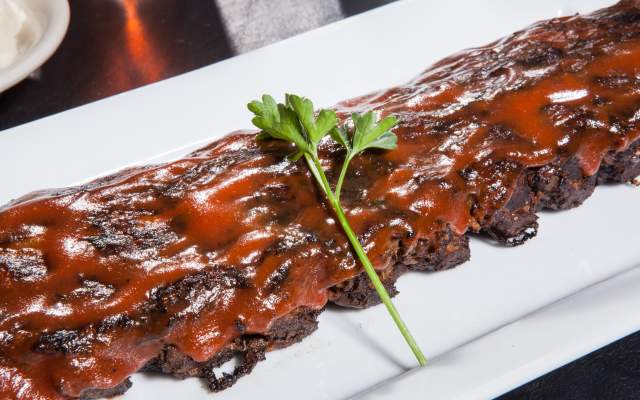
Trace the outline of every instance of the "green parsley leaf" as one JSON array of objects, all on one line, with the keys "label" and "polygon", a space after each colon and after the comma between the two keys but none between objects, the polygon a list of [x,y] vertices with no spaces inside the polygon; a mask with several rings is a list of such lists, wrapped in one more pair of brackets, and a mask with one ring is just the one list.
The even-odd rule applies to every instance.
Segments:
[{"label": "green parsley leaf", "polygon": [[[322,138],[328,134],[338,123],[334,110],[321,110],[316,118],[312,101],[303,97],[291,94],[286,94],[284,104],[278,104],[270,95],[262,95],[262,101],[253,101],[248,104],[248,109],[255,114],[252,123],[262,131],[258,136],[258,141],[270,138],[282,140],[295,144],[299,151],[303,154],[308,151],[314,152]],[[298,159],[302,156],[296,153],[292,159]]]},{"label": "green parsley leaf", "polygon": [[296,114],[301,124],[305,129],[309,142],[315,147],[328,132],[337,125],[337,118],[334,111],[325,109],[320,111],[317,118],[315,116],[313,103],[309,99],[291,94],[286,94],[286,101],[287,107],[293,110]]},{"label": "green parsley leaf", "polygon": [[390,150],[397,148],[397,136],[389,131],[397,124],[397,120],[394,116],[389,116],[377,123],[375,114],[371,111],[362,115],[355,113],[351,116],[354,122],[355,130],[353,137],[353,144],[352,157],[359,153],[370,148],[376,148]]},{"label": "green parsley leaf", "polygon": [[252,120],[253,124],[263,131],[258,136],[259,141],[269,138],[284,140],[295,144],[299,151],[306,151],[308,148],[308,141],[295,112],[291,109],[282,104],[277,104],[271,96],[267,95],[262,95],[262,102],[258,101],[253,101],[248,104],[248,109],[256,115]]},{"label": "green parsley leaf", "polygon": [[349,137],[347,128],[344,126],[333,128],[330,132],[331,137],[337,142],[344,147],[347,151],[347,153],[351,153],[351,141]]},{"label": "green parsley leaf", "polygon": [[365,149],[375,148],[379,149],[392,150],[397,148],[397,136],[393,133],[389,132],[385,132],[380,136],[376,139],[366,144]]}]

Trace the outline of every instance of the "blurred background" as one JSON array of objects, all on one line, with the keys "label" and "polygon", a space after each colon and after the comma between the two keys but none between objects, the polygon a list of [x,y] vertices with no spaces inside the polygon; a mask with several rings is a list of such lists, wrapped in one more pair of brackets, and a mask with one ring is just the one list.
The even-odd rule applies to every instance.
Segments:
[{"label": "blurred background", "polygon": [[[67,35],[56,53],[45,65],[28,79],[0,95],[0,131],[18,125],[202,67],[359,13],[390,3],[396,0],[70,0],[71,22]],[[500,400],[531,399],[640,399],[640,334],[635,334],[507,394]]]},{"label": "blurred background", "polygon": [[389,0],[99,0],[70,0],[71,20],[67,35],[54,56],[31,78],[0,95],[0,131],[36,119],[179,74],[255,49],[286,38],[394,1]]}]

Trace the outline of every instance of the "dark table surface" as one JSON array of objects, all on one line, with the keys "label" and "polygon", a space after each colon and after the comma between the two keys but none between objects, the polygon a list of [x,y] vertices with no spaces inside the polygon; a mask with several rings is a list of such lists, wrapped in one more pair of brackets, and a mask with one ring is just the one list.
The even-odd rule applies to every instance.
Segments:
[{"label": "dark table surface", "polygon": [[[72,17],[68,33],[60,48],[35,76],[0,95],[0,131],[9,128],[201,67],[303,31],[394,1],[386,0],[269,0],[269,8],[265,0],[71,0]],[[499,400],[526,399],[640,399],[640,333],[636,333],[504,395]],[[264,29],[264,34],[256,30],[272,25],[270,11],[286,9],[292,15],[306,15],[284,31]]]}]

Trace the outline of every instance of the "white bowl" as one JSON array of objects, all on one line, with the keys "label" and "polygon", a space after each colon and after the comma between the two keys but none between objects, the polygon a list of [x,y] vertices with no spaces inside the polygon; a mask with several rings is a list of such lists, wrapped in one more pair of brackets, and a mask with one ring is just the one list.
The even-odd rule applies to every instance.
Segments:
[{"label": "white bowl", "polygon": [[17,0],[17,2],[32,10],[36,15],[42,19],[43,32],[39,40],[32,44],[30,48],[19,55],[17,60],[8,67],[0,71],[0,92],[2,92],[28,77],[31,73],[37,69],[53,54],[60,44],[66,33],[69,24],[70,14],[68,0]]}]

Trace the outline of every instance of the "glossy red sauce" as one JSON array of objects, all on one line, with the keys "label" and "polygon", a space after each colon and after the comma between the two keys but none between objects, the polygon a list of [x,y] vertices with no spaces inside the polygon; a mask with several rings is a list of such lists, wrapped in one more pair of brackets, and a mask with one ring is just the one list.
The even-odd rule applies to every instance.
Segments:
[{"label": "glossy red sauce", "polygon": [[[110,388],[123,381],[170,343],[196,360],[207,360],[240,334],[238,322],[250,333],[264,333],[275,319],[300,307],[322,308],[328,300],[327,289],[360,273],[345,239],[302,163],[292,164],[285,159],[291,149],[280,142],[256,143],[254,133],[235,133],[173,163],[129,170],[81,187],[32,194],[0,209],[0,398],[57,399],[80,396],[86,388]],[[623,150],[640,137],[636,124],[640,116],[640,33],[639,23],[615,19],[630,7],[620,6],[590,17],[577,17],[539,24],[484,48],[468,50],[439,63],[408,84],[337,105],[340,114],[371,109],[400,117],[398,150],[387,152],[372,152],[356,160],[344,192],[349,219],[378,269],[391,263],[390,237],[402,237],[406,251],[444,222],[462,235],[472,224],[471,206],[486,210],[499,208],[509,199],[516,179],[524,169],[578,156],[585,175],[595,174],[605,153]],[[167,301],[166,288],[196,276],[207,276],[211,284]],[[340,161],[340,151],[327,141],[321,154],[334,176]],[[77,332],[77,340],[55,340],[59,333]],[[576,115],[588,115],[587,124],[574,125]],[[472,171],[473,179],[463,178],[463,170]]]}]

